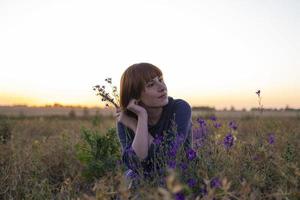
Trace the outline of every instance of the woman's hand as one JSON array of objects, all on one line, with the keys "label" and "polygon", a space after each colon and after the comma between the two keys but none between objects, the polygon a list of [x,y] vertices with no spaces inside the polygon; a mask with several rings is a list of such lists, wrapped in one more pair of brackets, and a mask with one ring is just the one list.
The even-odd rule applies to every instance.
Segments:
[{"label": "woman's hand", "polygon": [[128,116],[123,110],[122,112],[120,108],[117,108],[115,116],[118,123],[119,122],[123,124],[127,127],[128,127],[134,131],[135,133],[136,129],[135,131],[137,124],[137,120],[135,118]]},{"label": "woman's hand", "polygon": [[137,115],[137,116],[141,116],[142,115],[147,116],[147,112],[146,109],[138,104],[139,102],[139,101],[135,99],[131,99],[127,107],[127,109],[131,111]]},{"label": "woman's hand", "polygon": [[[116,115],[117,122],[120,122],[126,126],[133,130],[134,134],[136,132],[137,124],[137,120],[134,118],[129,116],[123,111],[121,111],[121,108],[117,108],[115,117]],[[138,105],[138,101],[136,99],[132,99],[129,104],[128,103],[127,109],[133,112],[139,116],[143,115],[144,113],[147,118],[147,113],[145,109],[142,106]],[[148,134],[148,148],[152,144],[154,139],[151,134]]]}]

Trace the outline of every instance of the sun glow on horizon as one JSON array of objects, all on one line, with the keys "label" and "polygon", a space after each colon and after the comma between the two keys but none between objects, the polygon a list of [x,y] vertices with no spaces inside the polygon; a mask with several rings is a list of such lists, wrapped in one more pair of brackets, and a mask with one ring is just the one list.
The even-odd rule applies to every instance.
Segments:
[{"label": "sun glow on horizon", "polygon": [[118,87],[121,75],[128,66],[138,62],[149,62],[159,67],[163,72],[170,96],[187,100],[193,106],[206,105],[220,109],[226,107],[249,108],[258,106],[255,91],[261,88],[265,107],[283,107],[288,106],[300,109],[300,56],[300,26],[298,26],[300,19],[300,1],[209,1],[179,0],[175,1],[157,0],[147,1],[131,0],[91,1],[83,3],[77,0],[43,1],[30,0],[25,2],[19,0],[13,1],[0,1],[0,105],[24,104],[29,105],[44,105],[57,103],[68,105],[105,106],[92,89],[93,85],[104,84],[104,78],[111,77],[114,85]]}]

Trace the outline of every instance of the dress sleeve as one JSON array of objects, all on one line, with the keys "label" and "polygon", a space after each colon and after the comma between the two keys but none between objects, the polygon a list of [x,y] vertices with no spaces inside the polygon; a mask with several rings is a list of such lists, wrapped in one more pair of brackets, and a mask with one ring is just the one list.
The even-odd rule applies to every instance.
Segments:
[{"label": "dress sleeve", "polygon": [[134,133],[121,123],[119,121],[117,124],[117,129],[118,135],[122,148],[122,160],[126,167],[138,173],[148,165],[150,152],[153,151],[154,146],[151,144],[148,151],[148,155],[145,159],[141,160],[136,154],[132,147],[132,143],[134,138]]}]

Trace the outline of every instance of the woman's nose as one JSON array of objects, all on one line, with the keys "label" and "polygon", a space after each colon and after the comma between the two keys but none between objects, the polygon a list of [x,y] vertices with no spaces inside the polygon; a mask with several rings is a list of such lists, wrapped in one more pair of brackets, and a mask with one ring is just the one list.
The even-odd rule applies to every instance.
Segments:
[{"label": "woman's nose", "polygon": [[159,92],[164,92],[162,91],[166,90],[166,86],[164,84],[160,83],[159,86]]}]

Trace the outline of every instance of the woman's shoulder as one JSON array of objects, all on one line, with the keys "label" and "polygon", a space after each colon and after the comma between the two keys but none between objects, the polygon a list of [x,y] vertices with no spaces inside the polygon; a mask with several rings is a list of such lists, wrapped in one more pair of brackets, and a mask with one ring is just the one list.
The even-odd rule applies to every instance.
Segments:
[{"label": "woman's shoulder", "polygon": [[170,104],[169,107],[169,112],[184,113],[191,113],[191,107],[190,105],[186,100],[182,99],[175,99],[171,97],[168,99],[170,100],[169,103]]},{"label": "woman's shoulder", "polygon": [[191,106],[190,105],[186,100],[182,99],[174,99],[174,106],[176,110],[180,109],[187,110],[191,110]]}]

